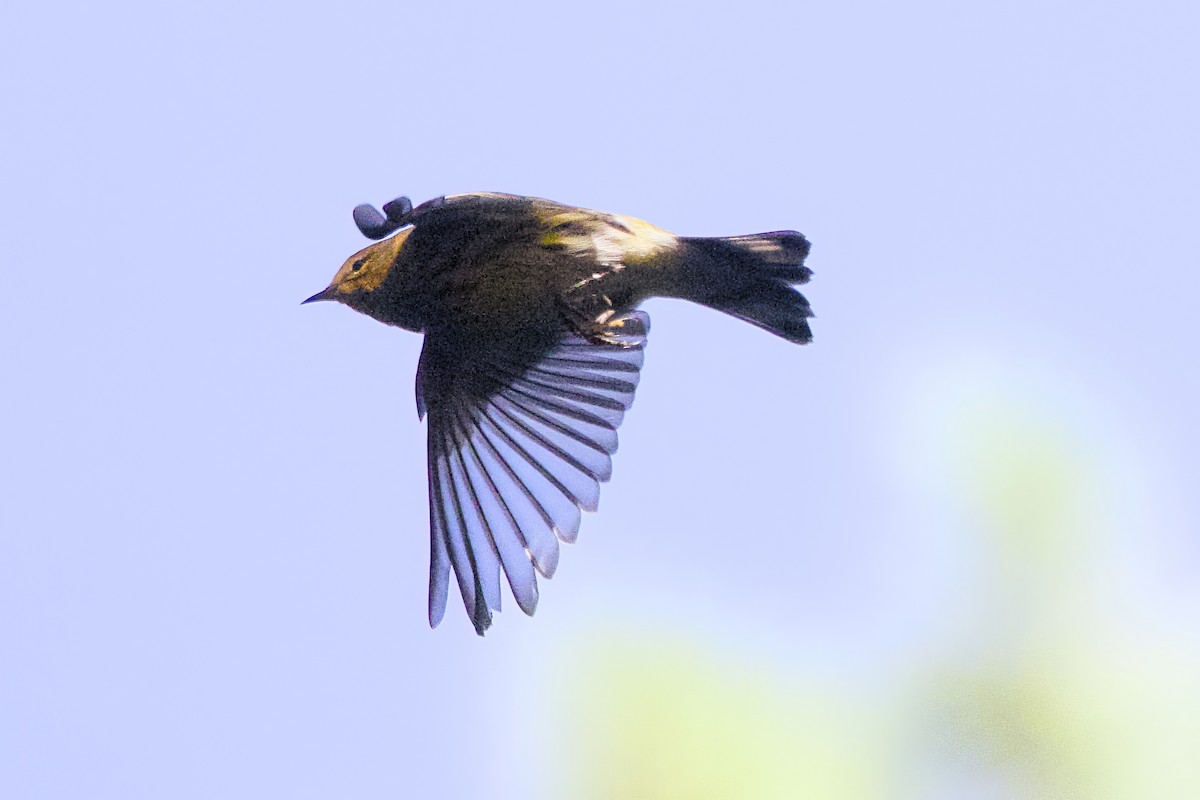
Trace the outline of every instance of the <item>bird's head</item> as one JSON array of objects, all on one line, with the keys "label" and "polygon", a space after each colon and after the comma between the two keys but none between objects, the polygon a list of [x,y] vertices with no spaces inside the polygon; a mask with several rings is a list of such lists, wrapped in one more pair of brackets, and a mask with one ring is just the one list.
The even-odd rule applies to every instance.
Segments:
[{"label": "bird's head", "polygon": [[327,288],[307,299],[303,303],[327,300],[334,300],[354,306],[356,299],[362,299],[381,286],[392,268],[406,240],[412,231],[411,226],[391,237],[375,243],[352,255],[339,269]]}]

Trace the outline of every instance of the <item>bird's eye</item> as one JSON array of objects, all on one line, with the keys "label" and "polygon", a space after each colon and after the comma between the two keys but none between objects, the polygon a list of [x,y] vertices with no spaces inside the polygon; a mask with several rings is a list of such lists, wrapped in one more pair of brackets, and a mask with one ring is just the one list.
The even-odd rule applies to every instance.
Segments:
[{"label": "bird's eye", "polygon": [[352,271],[356,272],[360,270],[365,263],[365,259],[360,259],[355,261],[352,265]]}]

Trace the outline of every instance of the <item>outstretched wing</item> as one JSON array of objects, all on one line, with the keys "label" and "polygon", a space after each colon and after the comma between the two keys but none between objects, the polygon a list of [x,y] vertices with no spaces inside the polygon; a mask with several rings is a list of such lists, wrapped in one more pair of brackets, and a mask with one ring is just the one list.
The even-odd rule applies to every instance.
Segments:
[{"label": "outstretched wing", "polygon": [[615,316],[589,338],[567,333],[556,344],[524,357],[452,351],[427,335],[418,376],[418,409],[428,412],[428,458],[431,543],[429,622],[436,627],[444,616],[451,567],[477,632],[482,635],[501,606],[500,574],[503,570],[519,607],[532,615],[539,599],[535,572],[551,578],[558,563],[559,541],[574,542],[583,510],[596,510],[600,484],[611,476],[611,456],[617,448],[617,428],[632,403],[644,356],[649,319],[643,311]]}]

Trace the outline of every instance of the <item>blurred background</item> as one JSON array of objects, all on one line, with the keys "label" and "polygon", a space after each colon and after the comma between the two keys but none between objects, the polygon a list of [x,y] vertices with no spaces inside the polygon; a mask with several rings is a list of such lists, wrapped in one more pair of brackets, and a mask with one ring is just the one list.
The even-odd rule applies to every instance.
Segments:
[{"label": "blurred background", "polygon": [[[1200,547],[1197,496],[1200,384],[1191,332],[1199,284],[1198,10],[1187,2],[646,5],[392,3],[335,10],[302,3],[117,3],[12,4],[0,14],[3,111],[0,331],[6,344],[0,518],[0,790],[2,798],[520,797],[525,798],[1177,798],[1200,796]],[[481,640],[455,598],[436,632],[425,621],[428,550],[424,438],[412,397],[420,339],[331,304],[300,307],[364,241],[349,218],[354,204],[482,190],[530,194],[644,218],[683,235],[723,235],[795,227],[813,239],[815,343],[802,349],[711,311],[659,299],[639,397],[622,430],[614,478],[528,620],[511,603]]]}]

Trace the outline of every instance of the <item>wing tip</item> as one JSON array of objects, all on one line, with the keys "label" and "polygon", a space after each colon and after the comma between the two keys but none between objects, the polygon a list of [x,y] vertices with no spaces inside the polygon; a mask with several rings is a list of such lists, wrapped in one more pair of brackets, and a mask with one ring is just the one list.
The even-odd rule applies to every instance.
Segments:
[{"label": "wing tip", "polygon": [[510,585],[519,608],[528,616],[532,617],[536,610],[539,598],[539,591],[535,577],[531,579],[528,586],[521,587],[521,591],[518,591],[517,587]]},{"label": "wing tip", "polygon": [[431,601],[428,611],[428,621],[431,629],[435,629],[440,625],[444,618],[445,610],[445,602],[437,606]]}]

